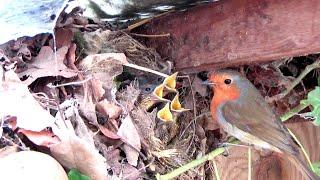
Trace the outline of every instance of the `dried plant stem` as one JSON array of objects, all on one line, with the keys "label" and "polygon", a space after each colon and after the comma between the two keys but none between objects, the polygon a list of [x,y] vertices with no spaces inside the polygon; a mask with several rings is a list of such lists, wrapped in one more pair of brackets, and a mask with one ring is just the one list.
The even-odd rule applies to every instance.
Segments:
[{"label": "dried plant stem", "polygon": [[252,158],[251,155],[252,157],[251,152],[251,147],[249,147],[248,150],[248,180],[251,180],[252,176],[252,160],[251,162]]},{"label": "dried plant stem", "polygon": [[279,118],[283,121],[283,122],[289,119],[298,113],[302,110],[309,106],[311,104],[304,103],[306,104],[302,103],[300,104],[284,114]]},{"label": "dried plant stem", "polygon": [[289,132],[296,142],[297,142],[301,149],[305,157],[306,158],[309,165],[312,171],[315,172],[315,170],[313,166],[312,167],[312,163],[310,159],[308,154],[307,153],[305,149],[302,145],[298,139],[290,129],[288,129]]},{"label": "dried plant stem", "polygon": [[152,17],[153,18],[150,18],[144,19],[136,23],[129,26],[128,27],[125,31],[131,31],[131,30],[136,28],[147,23],[148,23],[153,19],[157,17],[160,17],[169,13],[173,12],[175,10],[171,10],[166,12],[165,12]]},{"label": "dried plant stem", "polygon": [[[302,103],[300,104],[296,107],[292,109],[291,110],[280,117],[283,122],[289,119],[293,116],[300,112],[302,110],[309,106],[311,104],[304,104]],[[314,171],[315,171],[308,154],[307,153],[305,149],[302,145],[298,139],[294,134],[293,132],[289,130],[288,128],[289,132],[296,142],[297,142],[301,149],[304,155],[307,160],[309,165],[314,173]]]},{"label": "dried plant stem", "polygon": [[125,66],[140,70],[151,73],[164,77],[168,77],[169,75],[162,73],[158,71],[153,70],[148,68],[133,64],[129,63],[125,63],[127,64],[122,64]]},{"label": "dried plant stem", "polygon": [[91,80],[93,78],[91,77],[88,78],[80,81],[65,83],[57,85],[48,85],[49,88],[54,88],[67,86],[76,85],[81,85],[81,86],[85,83]]},{"label": "dried plant stem", "polygon": [[213,158],[212,161],[214,169],[216,180],[220,180],[220,177],[216,162]]},{"label": "dried plant stem", "polygon": [[194,160],[178,168],[167,174],[163,175],[157,174],[156,177],[157,180],[166,180],[174,178],[187,171],[198,166],[203,163],[209,160],[211,160],[215,157],[221,154],[225,151],[225,148],[218,148],[208,154],[200,158]]},{"label": "dried plant stem", "polygon": [[306,67],[302,73],[287,87],[285,91],[281,93],[274,96],[270,97],[267,98],[267,101],[272,102],[274,101],[282,98],[289,94],[292,89],[301,82],[304,77],[310,72],[315,69],[320,67],[320,58],[318,58],[315,62],[307,66]]},{"label": "dried plant stem", "polygon": [[128,33],[131,35],[141,37],[153,38],[164,37],[170,37],[170,33],[160,34],[151,35],[147,34],[142,34],[132,33]]}]

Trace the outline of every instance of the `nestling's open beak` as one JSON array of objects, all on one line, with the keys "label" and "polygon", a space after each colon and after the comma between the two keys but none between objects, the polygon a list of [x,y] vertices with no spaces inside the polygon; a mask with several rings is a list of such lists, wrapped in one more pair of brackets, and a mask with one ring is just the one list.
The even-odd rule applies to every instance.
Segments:
[{"label": "nestling's open beak", "polygon": [[205,85],[212,87],[216,84],[208,80],[207,80],[205,81],[204,81],[200,84]]}]

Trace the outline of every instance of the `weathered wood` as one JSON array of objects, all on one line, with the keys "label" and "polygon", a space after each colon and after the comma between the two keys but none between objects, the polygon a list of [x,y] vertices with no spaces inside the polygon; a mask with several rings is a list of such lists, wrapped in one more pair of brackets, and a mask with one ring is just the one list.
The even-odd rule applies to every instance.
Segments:
[{"label": "weathered wood", "polygon": [[320,0],[222,0],[208,4],[193,8],[184,12],[179,12],[155,19],[149,24],[145,26],[145,31],[149,34],[156,34],[171,33],[171,38],[149,38],[146,43],[155,48],[164,58],[168,57],[173,60],[178,71],[193,72],[200,70],[206,70],[218,67],[268,61],[286,57],[298,56],[308,54],[320,52]]},{"label": "weathered wood", "polygon": [[[253,170],[252,175],[252,179],[263,180],[302,180],[304,179],[302,175],[290,161],[284,156],[274,153],[266,155],[267,154],[262,155],[260,151],[253,150],[252,157],[252,164]],[[231,147],[229,157],[219,156],[215,159],[218,167],[221,180],[234,180],[232,179],[242,180],[247,179],[248,174],[247,157],[247,148],[241,147]],[[291,123],[287,125],[298,138],[305,148],[310,156],[311,161],[315,162],[319,161],[320,157],[318,151],[320,147],[319,143],[320,141],[320,128],[313,125],[309,122],[300,122],[298,123]]]}]

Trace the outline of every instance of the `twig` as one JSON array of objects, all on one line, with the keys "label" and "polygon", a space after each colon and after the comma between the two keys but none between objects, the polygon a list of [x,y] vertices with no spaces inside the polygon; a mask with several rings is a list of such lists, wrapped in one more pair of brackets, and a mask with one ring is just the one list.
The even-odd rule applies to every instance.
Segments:
[{"label": "twig", "polygon": [[212,114],[210,112],[206,112],[204,113],[203,113],[197,116],[191,121],[189,123],[182,133],[181,134],[179,138],[179,141],[181,139],[186,131],[192,123],[193,122],[200,118],[204,117],[205,116],[209,116]]},{"label": "twig", "polygon": [[187,171],[209,160],[211,160],[215,157],[223,153],[226,150],[223,148],[218,148],[208,154],[200,158],[194,160],[178,168],[167,174],[163,175],[157,174],[156,177],[157,180],[166,180],[174,178]]},{"label": "twig", "polygon": [[271,97],[268,97],[266,98],[268,102],[272,102],[274,101],[282,98],[289,94],[292,89],[301,82],[303,78],[310,72],[315,69],[320,67],[320,58],[318,58],[315,62],[307,66],[306,67],[302,73],[287,87],[285,91],[281,93]]},{"label": "twig", "polygon": [[312,167],[312,163],[310,159],[308,154],[307,153],[305,149],[298,139],[290,129],[288,129],[289,132],[296,142],[297,142],[301,149],[305,157],[306,158],[309,165],[312,171],[315,172],[315,170],[313,166]]},{"label": "twig", "polygon": [[196,116],[197,116],[196,103],[194,92],[193,90],[191,81],[190,76],[179,76],[177,77],[183,78],[187,78],[189,83],[192,96],[193,102],[193,109],[194,121],[192,121],[193,123],[193,134],[190,145],[188,147],[186,151],[188,152],[191,146],[195,136],[196,122],[197,121]]},{"label": "twig", "polygon": [[91,77],[90,77],[86,79],[85,80],[73,82],[65,83],[57,85],[48,85],[49,88],[54,88],[67,86],[76,85],[81,85],[91,80],[93,78]]},{"label": "twig", "polygon": [[300,104],[284,114],[280,117],[281,121],[283,121],[283,122],[289,119],[298,113],[302,110],[309,106],[311,104],[304,103],[306,104],[302,103]]},{"label": "twig", "polygon": [[[73,43],[71,44],[66,56],[68,64],[72,70],[75,70],[76,72],[80,72],[79,71],[75,64],[76,60],[75,54],[77,46],[75,43]],[[78,73],[78,77],[80,80],[84,80],[84,78],[82,74]]]},{"label": "twig", "polygon": [[251,180],[252,176],[252,168],[251,170],[252,166],[251,167],[252,163],[251,150],[251,147],[249,147],[248,150],[248,180]]},{"label": "twig", "polygon": [[215,173],[216,180],[220,180],[220,178],[218,170],[217,165],[214,159],[212,159],[212,161]]},{"label": "twig", "polygon": [[126,30],[127,31],[131,31],[131,30],[136,28],[151,21],[153,19],[151,18],[146,18],[148,19],[144,19],[136,23],[129,26],[128,27]]},{"label": "twig", "polygon": [[165,37],[170,37],[170,33],[160,34],[153,35],[145,34],[130,33],[129,32],[130,35],[142,37],[152,38]]},{"label": "twig", "polygon": [[162,73],[158,71],[153,70],[148,68],[133,64],[129,63],[125,63],[127,64],[122,64],[125,66],[140,70],[147,72],[148,72],[164,77],[168,77],[169,75]]},{"label": "twig", "polygon": [[[280,118],[283,122],[289,119],[293,116],[300,112],[302,110],[309,106],[311,104],[305,103],[301,103],[296,107],[292,109],[288,112],[281,116]],[[304,155],[307,160],[309,165],[311,168],[314,173],[315,171],[314,167],[313,167],[310,159],[308,154],[307,153],[305,149],[298,139],[290,129],[288,127],[288,130],[290,134],[298,144],[302,151]]]},{"label": "twig", "polygon": [[144,19],[136,23],[129,26],[128,27],[125,31],[131,31],[131,30],[136,28],[151,21],[151,20],[155,18],[160,17],[169,13],[173,12],[173,10],[169,11],[168,11],[152,17],[153,18],[150,18]]}]

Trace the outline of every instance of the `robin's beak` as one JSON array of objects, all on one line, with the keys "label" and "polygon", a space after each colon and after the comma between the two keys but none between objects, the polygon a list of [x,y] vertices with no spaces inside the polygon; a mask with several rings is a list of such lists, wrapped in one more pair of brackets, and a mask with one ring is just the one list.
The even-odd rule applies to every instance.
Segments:
[{"label": "robin's beak", "polygon": [[204,82],[203,80],[202,85],[206,85],[212,87],[217,84],[215,83],[214,83],[208,80],[205,81]]}]

